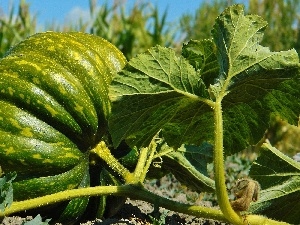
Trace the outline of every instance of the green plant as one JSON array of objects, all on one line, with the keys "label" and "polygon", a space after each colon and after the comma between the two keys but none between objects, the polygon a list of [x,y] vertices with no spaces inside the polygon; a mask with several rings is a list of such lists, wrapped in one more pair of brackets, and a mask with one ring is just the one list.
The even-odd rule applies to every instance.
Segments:
[{"label": "green plant", "polygon": [[166,20],[167,14],[167,9],[161,14],[158,9],[148,2],[140,4],[137,1],[132,8],[127,8],[125,3],[121,1],[116,1],[111,7],[106,2],[98,8],[97,0],[90,0],[90,19],[86,22],[80,15],[78,19],[72,23],[68,22],[63,24],[57,24],[57,21],[52,21],[52,23],[46,23],[44,27],[37,27],[37,15],[32,16],[30,12],[30,5],[24,0],[20,1],[18,13],[14,18],[15,11],[13,7],[9,10],[9,15],[0,15],[0,57],[2,57],[9,48],[36,32],[47,31],[68,32],[73,31],[88,32],[106,39],[118,47],[128,59],[139,53],[146,51],[149,48],[157,44],[165,46],[176,46],[175,38],[177,27],[173,24],[168,24]]},{"label": "green plant", "polygon": [[299,16],[300,16],[299,12],[300,8],[299,5],[299,1],[295,0],[277,0],[273,1],[267,0],[260,1],[256,0],[249,0],[249,8],[248,12],[252,14],[257,14],[263,16],[268,23],[269,29],[266,30],[262,44],[269,46],[273,51],[280,51],[284,49],[289,49],[294,47],[299,55],[300,51],[300,38],[299,29],[300,23]]},{"label": "green plant", "polygon": [[[244,0],[243,3],[247,5],[246,10],[247,14],[256,14],[262,16],[268,23],[268,29],[265,30],[261,44],[269,47],[273,51],[282,51],[280,50],[295,48],[299,55],[300,50],[299,48],[300,44],[299,25],[299,0]],[[186,40],[194,39],[198,40],[206,38],[210,38],[210,31],[216,17],[222,12],[225,7],[237,2],[238,1],[229,1],[216,0],[212,1],[205,1],[196,9],[194,14],[188,13],[180,17],[180,25],[181,33],[186,34]]]},{"label": "green plant", "polygon": [[51,219],[47,219],[44,223],[42,220],[42,219],[40,215],[37,215],[36,217],[29,221],[21,223],[23,224],[21,225],[48,225],[50,220]]},{"label": "green plant", "polygon": [[151,220],[153,225],[161,225],[166,224],[166,218],[168,214],[168,211],[166,210],[161,213],[157,212],[159,213],[155,213],[160,215],[151,216],[150,214],[150,218]]},{"label": "green plant", "polygon": [[180,17],[180,29],[183,34],[185,34],[185,40],[187,41],[191,39],[201,40],[202,39],[211,38],[211,34],[210,32],[213,25],[215,21],[215,19],[223,10],[225,8],[232,4],[231,1],[214,0],[212,1],[203,1],[200,5],[195,11],[194,14],[188,13],[185,14]]},{"label": "green plant", "polygon": [[160,15],[158,8],[147,2],[140,5],[137,1],[132,8],[128,10],[125,6],[124,2],[116,1],[113,6],[110,7],[106,2],[99,10],[95,10],[96,1],[90,1],[90,11],[93,19],[90,31],[91,34],[97,35],[106,39],[118,47],[126,57],[128,59],[129,59],[136,55],[145,51],[149,48],[156,45],[170,46],[174,45],[176,27],[170,27],[166,21],[167,11]]},{"label": "green plant", "polygon": [[[106,100],[108,95],[112,103],[111,112],[109,102],[105,101],[107,108],[101,108],[103,122],[100,127],[105,129],[104,133],[100,132],[96,139],[91,137],[97,126],[84,126],[87,130],[80,140],[84,140],[84,144],[77,140],[77,136],[72,133],[66,136],[89,155],[90,168],[97,168],[101,173],[100,177],[93,187],[76,188],[22,201],[7,202],[12,205],[1,213],[2,216],[25,210],[74,199],[101,195],[97,216],[103,216],[109,204],[105,197],[120,196],[144,200],[167,209],[200,217],[213,219],[234,224],[299,224],[299,176],[300,164],[286,156],[268,143],[260,144],[272,116],[279,116],[292,124],[297,124],[300,110],[298,99],[300,87],[299,76],[300,63],[296,50],[273,52],[259,44],[267,24],[261,17],[254,15],[244,16],[243,5],[233,5],[219,15],[212,30],[213,39],[191,41],[183,46],[182,55],[177,56],[174,50],[159,46],[154,47],[130,60],[121,72],[111,71],[114,75],[109,88],[98,94]],[[160,176],[170,171],[184,184],[199,192],[215,192],[220,209],[178,203],[152,193],[143,188],[143,183],[149,174]],[[253,163],[249,174],[252,179],[243,179],[237,182],[236,199],[230,202],[225,182],[224,155],[232,155],[255,143],[260,152],[259,158]],[[22,56],[30,49],[37,49],[37,44],[20,45],[24,53],[12,51],[12,55]],[[212,161],[214,166],[214,181],[208,177],[206,167]],[[74,113],[79,124],[86,124],[72,107],[69,112]],[[85,72],[75,64],[73,73]],[[8,86],[6,99],[19,93],[11,93]],[[60,48],[54,34],[53,40],[57,43],[50,49]],[[65,66],[71,68],[68,55]],[[85,39],[89,43],[93,38],[89,36]],[[8,170],[18,169],[18,164]],[[87,85],[84,90],[95,87]],[[82,56],[89,55],[81,51]],[[84,64],[89,62],[82,60]]]},{"label": "green plant", "polygon": [[12,46],[18,43],[34,33],[36,28],[36,16],[33,16],[30,14],[29,7],[25,0],[21,0],[18,8],[18,12],[16,16],[15,15],[14,8],[11,8],[7,17],[3,16],[0,16],[0,58],[3,57],[4,53]]}]

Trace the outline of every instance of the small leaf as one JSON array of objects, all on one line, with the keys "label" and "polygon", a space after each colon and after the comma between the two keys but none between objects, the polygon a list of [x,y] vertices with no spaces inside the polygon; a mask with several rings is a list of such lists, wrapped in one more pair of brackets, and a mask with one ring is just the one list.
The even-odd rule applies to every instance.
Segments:
[{"label": "small leaf", "polygon": [[44,223],[43,221],[42,218],[39,213],[35,218],[30,221],[24,222],[23,221],[22,225],[48,225],[51,219],[46,219]]},{"label": "small leaf", "polygon": [[250,172],[250,176],[260,183],[262,190],[259,200],[251,205],[250,210],[252,213],[265,215],[271,218],[284,221],[293,224],[300,224],[300,216],[299,218],[300,210],[300,163],[293,160],[282,153],[274,147],[269,144],[263,144],[261,155],[254,163]]},{"label": "small leaf", "polygon": [[12,182],[16,177],[17,176],[15,172],[11,172],[13,173],[8,173],[3,177],[0,178],[0,211],[4,212],[7,207],[8,209],[11,205],[13,201],[13,189]]},{"label": "small leaf", "polygon": [[212,162],[212,145],[207,143],[203,143],[200,147],[196,146],[186,145],[181,146],[179,149],[170,152],[166,154],[162,157],[163,160],[162,167],[173,174],[179,181],[188,187],[196,191],[201,191],[212,192],[215,190],[215,186],[214,181],[207,176],[207,164]]}]

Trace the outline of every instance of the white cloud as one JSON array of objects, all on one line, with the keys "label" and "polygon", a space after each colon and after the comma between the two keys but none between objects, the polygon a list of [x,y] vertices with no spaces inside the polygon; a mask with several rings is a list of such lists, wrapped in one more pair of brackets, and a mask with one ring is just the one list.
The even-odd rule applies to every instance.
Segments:
[{"label": "white cloud", "polygon": [[86,22],[90,20],[90,14],[89,9],[84,9],[78,6],[74,6],[66,15],[65,20],[67,23],[71,23],[73,24],[78,22],[81,17],[82,22]]}]

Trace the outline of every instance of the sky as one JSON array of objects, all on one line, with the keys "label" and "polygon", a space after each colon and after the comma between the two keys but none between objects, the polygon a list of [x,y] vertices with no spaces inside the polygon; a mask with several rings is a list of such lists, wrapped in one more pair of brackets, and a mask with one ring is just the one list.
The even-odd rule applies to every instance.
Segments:
[{"label": "sky", "polygon": [[[72,21],[77,21],[78,15],[80,15],[84,18],[89,18],[89,0],[26,0],[26,2],[30,4],[30,12],[37,15],[37,21],[39,25],[51,24],[54,22],[57,24],[61,24],[65,22]],[[185,13],[190,13],[194,14],[195,10],[199,7],[202,2],[207,1],[209,2],[209,0],[147,0],[118,0],[121,1],[125,1],[130,8],[136,2],[151,2],[155,6],[157,5],[160,13],[163,13],[166,8],[168,11],[167,22],[174,22],[178,21],[179,17]],[[18,6],[19,0],[0,0],[0,14],[8,14],[10,6]],[[98,5],[108,2],[109,3],[113,3],[113,0],[98,0]],[[17,12],[16,8],[15,10],[16,14]]]}]

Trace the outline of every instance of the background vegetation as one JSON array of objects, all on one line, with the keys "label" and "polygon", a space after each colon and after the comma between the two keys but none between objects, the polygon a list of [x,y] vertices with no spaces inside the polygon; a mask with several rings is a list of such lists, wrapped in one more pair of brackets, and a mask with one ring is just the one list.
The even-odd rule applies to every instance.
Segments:
[{"label": "background vegetation", "polygon": [[[108,40],[117,46],[124,54],[129,59],[138,54],[157,44],[174,48],[180,51],[180,47],[182,43],[191,39],[196,39],[211,38],[210,31],[216,17],[228,6],[240,2],[232,0],[220,0],[204,1],[194,13],[184,14],[178,20],[180,21],[166,22],[168,12],[167,9],[162,11],[148,1],[136,1],[133,7],[129,9],[126,8],[126,1],[115,1],[112,6],[106,3],[101,5],[95,0],[89,0],[90,6],[90,21],[85,21],[81,18],[71,24],[45,24],[43,28],[38,27],[38,17],[30,11],[30,6],[26,0],[20,0],[18,5],[14,5],[10,10],[8,14],[4,14],[0,5],[0,59],[9,48],[27,37],[35,33],[47,30],[60,31],[82,31],[94,34],[102,37]],[[256,14],[260,15],[267,21],[269,25],[265,33],[262,45],[269,46],[271,50],[275,51],[286,50],[294,47],[300,54],[300,0],[248,0],[245,5],[245,9],[246,13]],[[283,150],[291,156],[300,151],[300,141],[297,137],[300,133],[298,127],[293,127],[277,119],[272,123],[272,128],[268,131],[267,136],[272,143],[278,148]]]},{"label": "background vegetation", "polygon": [[[2,56],[10,47],[32,34],[46,30],[61,31],[82,31],[98,35],[110,41],[121,49],[128,59],[139,53],[144,51],[157,44],[165,46],[177,48],[185,41],[192,39],[197,39],[210,38],[210,31],[216,17],[228,6],[240,2],[232,0],[220,0],[204,1],[194,13],[186,14],[182,15],[177,21],[169,22],[166,21],[168,10],[161,11],[148,0],[141,1],[137,0],[132,8],[126,10],[126,1],[115,1],[112,6],[106,3],[100,5],[97,0],[89,0],[91,21],[84,21],[80,18],[72,24],[45,24],[43,30],[37,27],[38,17],[30,11],[30,5],[24,0],[20,0],[18,5],[13,6],[8,14],[4,14],[0,5],[0,56]],[[293,48],[300,52],[300,0],[248,0],[245,5],[246,13],[261,15],[269,24],[264,36],[263,45],[269,46],[271,50],[276,51]]]}]

